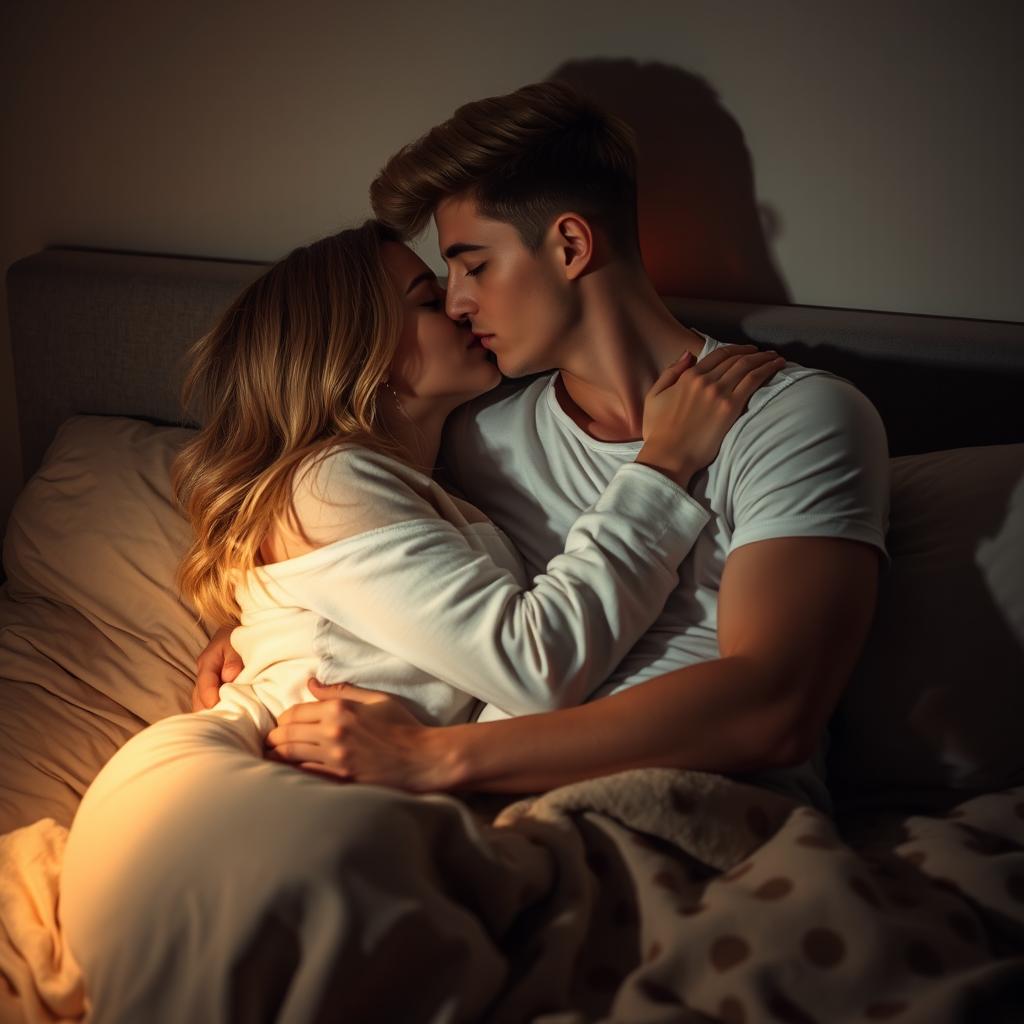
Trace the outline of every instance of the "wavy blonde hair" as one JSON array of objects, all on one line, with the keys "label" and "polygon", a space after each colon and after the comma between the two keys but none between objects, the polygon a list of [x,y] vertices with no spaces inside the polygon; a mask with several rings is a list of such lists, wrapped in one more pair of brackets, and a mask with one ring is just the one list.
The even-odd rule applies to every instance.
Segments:
[{"label": "wavy blonde hair", "polygon": [[172,466],[172,485],[177,500],[193,528],[192,542],[179,565],[175,583],[207,622],[220,625],[239,619],[240,608],[234,595],[233,570],[246,571],[256,566],[258,549],[279,516],[286,516],[304,535],[293,501],[293,477],[307,457],[319,460],[341,441],[352,441],[393,455],[397,448],[381,427],[377,396],[395,353],[402,325],[401,299],[382,261],[382,243],[400,241],[396,232],[374,220],[296,249],[248,286],[234,301],[212,329],[189,348],[182,397],[183,409],[202,426],[177,455]]}]

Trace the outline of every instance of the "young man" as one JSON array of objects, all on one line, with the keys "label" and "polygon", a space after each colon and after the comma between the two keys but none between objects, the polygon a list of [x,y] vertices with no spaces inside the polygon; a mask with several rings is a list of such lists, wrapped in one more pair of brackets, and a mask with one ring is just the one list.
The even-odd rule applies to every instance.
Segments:
[{"label": "young man", "polygon": [[[630,767],[661,765],[737,774],[829,809],[823,778],[825,726],[859,654],[872,616],[888,511],[888,461],[884,431],[872,405],[849,384],[827,374],[789,364],[755,395],[723,443],[717,460],[691,483],[692,492],[712,518],[680,572],[680,585],[656,623],[587,705],[503,722],[497,709],[486,709],[477,725],[448,728],[443,756],[455,766],[451,788],[524,792]],[[535,572],[560,550],[574,519],[594,502],[617,468],[639,451],[644,396],[663,367],[688,351],[700,359],[719,344],[679,324],[658,297],[642,265],[636,222],[635,159],[629,130],[560,83],[547,82],[467,105],[391,159],[370,189],[376,215],[412,238],[433,215],[449,273],[446,310],[454,318],[468,320],[507,378],[556,370],[527,384],[499,389],[454,415],[442,456],[453,485],[508,533]],[[320,725],[316,705],[302,705],[270,738],[282,751]],[[200,658],[200,684],[208,693],[220,676],[226,650],[222,635]],[[347,688],[317,691],[323,699],[360,698]]]}]

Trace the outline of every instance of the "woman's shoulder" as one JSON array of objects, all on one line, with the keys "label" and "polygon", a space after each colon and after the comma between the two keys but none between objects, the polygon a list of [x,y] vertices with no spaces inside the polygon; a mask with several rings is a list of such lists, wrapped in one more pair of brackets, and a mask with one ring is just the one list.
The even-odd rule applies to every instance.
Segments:
[{"label": "woman's shoulder", "polygon": [[446,490],[440,482],[389,454],[349,441],[332,447],[312,461],[295,487],[296,509],[304,523],[310,522],[314,530],[332,535],[334,539],[413,520],[446,520],[457,526],[490,522],[475,506]]},{"label": "woman's shoulder", "polygon": [[396,459],[362,445],[346,442],[334,445],[311,456],[300,466],[293,489],[296,511],[304,525],[308,522],[318,533],[326,529],[334,540],[406,519],[431,515],[429,500],[425,501],[425,491],[429,490],[417,472]]}]

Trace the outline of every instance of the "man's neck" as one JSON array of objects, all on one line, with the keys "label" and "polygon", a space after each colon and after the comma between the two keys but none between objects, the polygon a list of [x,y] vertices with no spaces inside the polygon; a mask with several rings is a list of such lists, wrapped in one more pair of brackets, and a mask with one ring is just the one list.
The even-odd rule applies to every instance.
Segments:
[{"label": "man's neck", "polygon": [[643,269],[610,264],[591,274],[585,282],[581,318],[566,342],[555,392],[561,408],[588,434],[601,441],[632,441],[641,439],[644,397],[662,371],[687,351],[698,357],[703,347],[703,338],[677,322],[661,300]]}]

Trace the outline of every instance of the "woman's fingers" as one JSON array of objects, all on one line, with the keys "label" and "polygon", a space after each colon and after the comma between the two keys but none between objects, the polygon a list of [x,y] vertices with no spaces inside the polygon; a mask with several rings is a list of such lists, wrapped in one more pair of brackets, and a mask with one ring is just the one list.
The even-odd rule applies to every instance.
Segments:
[{"label": "woman's fingers", "polygon": [[[725,350],[721,349],[716,350],[698,365],[697,369],[708,382],[716,382],[745,360],[755,358],[762,354],[760,350],[754,346],[729,346]],[[721,356],[712,363],[711,360],[716,356]]]},{"label": "woman's fingers", "polygon": [[715,380],[732,361],[750,354],[755,354],[759,351],[755,345],[725,345],[715,350],[698,362],[695,368],[696,372],[710,380]]},{"label": "woman's fingers", "polygon": [[768,366],[773,366],[775,371],[786,361],[774,352],[768,351],[744,356],[726,366],[717,381],[724,392],[729,393],[735,390],[750,374]]},{"label": "woman's fingers", "polygon": [[656,395],[672,386],[686,370],[690,369],[696,361],[692,353],[686,352],[677,360],[663,370],[649,391],[649,395]]},{"label": "woman's fingers", "polygon": [[734,399],[744,407],[752,395],[784,365],[785,359],[780,357],[775,361],[771,361],[751,371],[739,382],[733,392]]}]

